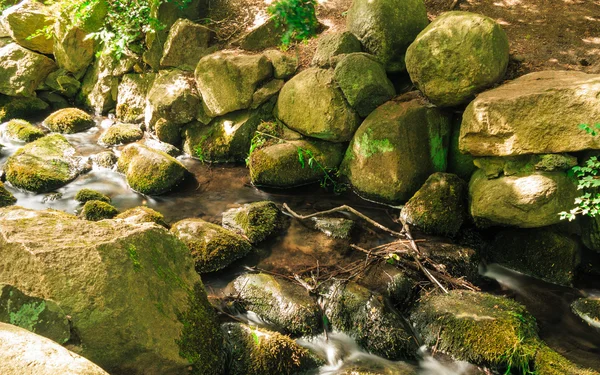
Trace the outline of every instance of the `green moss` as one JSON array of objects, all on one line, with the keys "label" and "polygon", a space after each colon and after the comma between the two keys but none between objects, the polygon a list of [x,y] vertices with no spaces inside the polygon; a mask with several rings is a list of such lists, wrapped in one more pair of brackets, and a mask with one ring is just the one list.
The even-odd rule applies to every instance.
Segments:
[{"label": "green moss", "polygon": [[45,302],[41,301],[38,303],[29,303],[23,304],[19,310],[15,312],[10,312],[10,319],[9,323],[26,329],[33,332],[33,328],[38,322],[40,314],[44,311],[46,307]]},{"label": "green moss", "polygon": [[0,95],[0,123],[15,118],[25,118],[34,116],[47,110],[50,107],[47,103],[37,97],[33,98],[17,98]]},{"label": "green moss", "polygon": [[14,139],[26,142],[31,142],[44,136],[44,132],[39,128],[30,124],[30,123],[24,120],[14,119],[9,121],[6,125],[6,132],[8,136]]},{"label": "green moss", "polygon": [[258,243],[264,240],[279,229],[283,227],[283,217],[275,203],[267,201],[257,202],[245,205],[239,208],[230,210],[223,214],[223,226],[239,233],[247,237],[250,242],[254,244]]},{"label": "green moss", "polygon": [[534,365],[535,366],[534,373],[540,375],[598,375],[598,372],[590,369],[583,369],[577,366],[558,353],[548,347],[544,344],[540,343],[535,354]]},{"label": "green moss", "polygon": [[148,207],[144,206],[139,206],[127,210],[123,212],[116,216],[116,219],[121,219],[137,223],[148,223],[152,222],[164,227],[167,228],[169,227],[165,221],[164,217],[161,213],[154,210]]},{"label": "green moss", "polygon": [[116,145],[125,144],[137,141],[143,137],[143,133],[138,125],[130,124],[116,124],[109,127],[102,135],[99,139],[99,142],[107,146],[112,146]]},{"label": "green moss", "polygon": [[596,298],[584,298],[576,300],[572,305],[572,308],[575,313],[591,325],[596,327],[600,327],[600,299]]},{"label": "green moss", "polygon": [[105,202],[96,200],[90,200],[85,203],[80,214],[81,217],[87,220],[92,221],[99,221],[105,219],[110,219],[116,216],[118,212],[116,208]]},{"label": "green moss", "polygon": [[112,201],[108,196],[91,189],[84,188],[84,189],[79,190],[75,196],[75,200],[83,204],[89,201],[94,200],[109,203]]},{"label": "green moss", "polygon": [[358,151],[363,158],[369,158],[375,154],[395,151],[393,147],[388,138],[379,140],[375,139],[372,139],[372,129],[367,129],[362,135],[361,137],[355,140]]},{"label": "green moss", "polygon": [[4,207],[12,205],[17,202],[17,199],[5,188],[3,183],[0,180],[0,207]]},{"label": "green moss", "polygon": [[128,247],[127,251],[128,251],[129,258],[132,262],[134,269],[136,272],[140,270],[141,270],[142,266],[139,260],[139,255],[136,248],[132,243]]},{"label": "green moss", "polygon": [[53,113],[44,120],[44,125],[54,132],[65,133],[69,134],[84,131],[96,125],[93,119],[90,115],[79,109],[75,108],[64,108]]}]

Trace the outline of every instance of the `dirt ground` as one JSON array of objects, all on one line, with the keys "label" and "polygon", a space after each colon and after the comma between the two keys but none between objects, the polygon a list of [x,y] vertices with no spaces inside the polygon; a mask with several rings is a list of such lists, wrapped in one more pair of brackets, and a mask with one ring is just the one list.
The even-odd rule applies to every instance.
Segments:
[{"label": "dirt ground", "polygon": [[[548,70],[578,70],[590,73],[600,73],[600,0],[459,0],[454,9],[483,14],[496,20],[506,31],[511,44],[511,62],[507,78],[513,78],[533,71]],[[219,39],[223,41],[231,40],[267,19],[266,7],[274,0],[210,0],[211,11],[210,16]],[[324,33],[336,32],[345,29],[345,14],[353,0],[318,0],[318,19],[327,27]],[[309,64],[317,44],[316,38],[305,43],[300,43],[290,49],[299,54],[303,67]],[[454,0],[425,0],[430,20],[450,9]]]}]

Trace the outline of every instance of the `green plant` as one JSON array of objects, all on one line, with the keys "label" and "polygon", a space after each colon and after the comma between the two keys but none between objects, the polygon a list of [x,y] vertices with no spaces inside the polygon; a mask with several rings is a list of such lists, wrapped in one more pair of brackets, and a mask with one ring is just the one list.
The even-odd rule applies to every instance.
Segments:
[{"label": "green plant", "polygon": [[[584,191],[583,195],[575,199],[576,207],[572,209],[568,212],[564,211],[559,213],[561,220],[567,219],[571,221],[575,219],[577,215],[587,215],[593,217],[597,216],[600,212],[600,194],[597,188],[600,188],[600,162],[597,156],[592,156],[587,160],[583,166],[576,166],[572,168],[570,172],[577,178],[578,184],[577,188]],[[600,123],[597,123],[592,126],[585,124],[580,124],[579,128],[585,131],[592,136],[597,136],[600,129]]]},{"label": "green plant", "polygon": [[282,45],[285,48],[290,45],[293,40],[305,41],[316,35],[319,24],[317,18],[315,9],[317,2],[316,0],[278,0],[266,9],[275,21],[277,27],[284,26],[285,30],[281,38]]}]

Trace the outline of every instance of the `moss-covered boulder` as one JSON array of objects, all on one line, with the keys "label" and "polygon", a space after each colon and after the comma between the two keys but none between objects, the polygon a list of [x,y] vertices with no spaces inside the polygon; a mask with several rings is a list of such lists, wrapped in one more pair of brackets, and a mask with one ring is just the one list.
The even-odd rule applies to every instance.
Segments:
[{"label": "moss-covered boulder", "polygon": [[85,188],[78,191],[74,197],[77,202],[84,204],[89,201],[93,200],[100,201],[107,203],[111,203],[111,198],[106,195],[91,189]]},{"label": "moss-covered boulder", "polygon": [[180,69],[193,71],[196,67],[200,59],[206,54],[211,37],[211,33],[210,29],[186,19],[178,19],[170,29],[168,36],[165,42],[163,55],[160,61],[161,67],[175,67]]},{"label": "moss-covered boulder", "polygon": [[146,374],[183,374],[193,365],[199,374],[221,374],[221,333],[214,314],[186,246],[163,228],[152,224],[129,224],[119,220],[85,221],[60,211],[38,211],[16,207],[0,209],[0,245],[3,255],[0,259],[0,283],[8,283],[30,296],[54,300],[69,317],[78,338],[70,348],[98,364],[111,373]]},{"label": "moss-covered boulder", "polygon": [[277,49],[269,49],[271,50],[264,51],[263,54],[270,61],[273,66],[273,77],[276,79],[286,79],[294,75],[298,68],[299,62],[298,56],[283,52]]},{"label": "moss-covered boulder", "polygon": [[91,221],[98,221],[106,219],[112,219],[118,214],[118,210],[114,207],[108,203],[103,201],[97,200],[88,200],[84,205],[79,215],[83,219]]},{"label": "moss-covered boulder", "polygon": [[[337,168],[342,161],[345,145],[341,143],[333,143],[322,141],[305,139],[290,141],[269,145],[252,152],[249,158],[250,177],[254,185],[281,188],[287,188],[312,183],[320,180],[326,174],[322,169],[331,170]],[[308,159],[301,163],[298,155],[299,149],[305,153],[307,149],[324,169],[319,168],[316,164],[308,165]]]},{"label": "moss-covered boulder", "polygon": [[438,172],[433,174],[427,179],[423,185],[403,207],[400,214],[400,218],[407,223],[412,225],[425,233],[429,234],[454,237],[458,232],[466,217],[467,184],[457,176],[452,174]]},{"label": "moss-covered boulder", "polygon": [[[342,92],[335,83],[333,71],[314,68],[310,68],[299,73],[286,83],[280,92],[277,103],[276,110],[277,117],[290,128],[304,135],[334,142],[342,142],[349,141],[360,124],[360,119],[357,113],[347,103]],[[307,112],[307,108],[312,109]]]},{"label": "moss-covered boulder", "polygon": [[23,47],[45,54],[53,54],[53,40],[48,38],[42,33],[38,34],[39,31],[53,26],[55,21],[52,15],[52,10],[47,6],[40,2],[33,0],[25,0],[5,10],[2,14],[2,24],[14,41]]},{"label": "moss-covered boulder", "polygon": [[53,341],[24,329],[10,324],[0,323],[0,372],[4,375],[53,375],[57,374],[68,375],[109,375],[103,369],[81,356],[70,351]]},{"label": "moss-covered boulder", "polygon": [[194,79],[191,73],[178,70],[172,70],[170,71],[160,71],[156,77],[147,95],[145,111],[145,122],[147,127],[152,128],[161,117],[175,124],[185,124],[195,119],[198,115],[201,99],[196,89]]},{"label": "moss-covered boulder", "polygon": [[469,184],[469,210],[477,225],[483,227],[498,225],[506,225],[527,228],[541,227],[558,223],[560,219],[559,212],[568,211],[573,207],[575,198],[580,195],[576,188],[576,183],[563,172],[547,172],[521,173],[514,175],[490,179],[485,174],[484,170],[478,170],[474,174]]},{"label": "moss-covered boulder", "polygon": [[106,146],[112,146],[131,143],[136,141],[142,139],[144,134],[139,125],[123,123],[118,123],[111,126],[100,136],[98,142]]},{"label": "moss-covered boulder", "polygon": [[[159,118],[154,125],[154,129],[156,136],[160,142],[166,143],[172,145],[181,145],[182,130],[182,126],[180,124],[176,124],[170,121],[163,118]],[[189,124],[192,126],[199,123],[193,122]]]},{"label": "moss-covered boulder", "polygon": [[339,85],[347,101],[358,113],[361,117],[365,117],[380,105],[386,102],[393,97],[396,93],[394,86],[387,76],[384,67],[370,55],[362,53],[353,53],[341,58],[335,68],[335,80]]},{"label": "moss-covered boulder", "polygon": [[4,207],[9,206],[14,204],[18,201],[17,200],[12,193],[7,190],[2,182],[0,180],[0,207]]},{"label": "moss-covered boulder", "polygon": [[508,230],[498,233],[493,242],[489,256],[489,261],[502,264],[508,267],[529,275],[557,284],[570,286],[573,280],[580,261],[579,246],[577,241],[565,235],[546,229],[528,229],[526,230]]},{"label": "moss-covered boulder", "polygon": [[414,356],[417,348],[409,328],[405,325],[404,320],[397,311],[387,305],[383,297],[353,282],[345,283],[336,281],[326,290],[329,297],[325,303],[324,310],[332,329],[346,333],[355,339],[359,345],[371,352],[389,359],[396,360]]},{"label": "moss-covered boulder", "polygon": [[312,60],[311,64],[320,67],[327,68],[333,65],[330,58],[340,55],[361,52],[362,48],[360,41],[356,37],[355,35],[348,31],[331,33],[319,37],[318,45]]},{"label": "moss-covered boulder", "polygon": [[561,355],[542,343],[538,348],[534,360],[534,373],[542,375],[598,375],[599,373],[591,369],[585,369],[578,366],[571,362]]},{"label": "moss-covered boulder", "polygon": [[188,246],[196,265],[196,270],[200,273],[212,272],[220,270],[226,267],[235,261],[247,255],[252,249],[251,244],[242,237],[218,225],[207,222],[201,219],[186,219],[173,224],[170,231]]},{"label": "moss-covered boulder", "polygon": [[117,167],[118,171],[125,174],[129,186],[134,190],[142,194],[151,195],[160,195],[168,192],[184,180],[187,170],[179,161],[165,153],[157,150],[154,150],[140,144],[135,143],[124,148],[118,161]]},{"label": "moss-covered boulder", "polygon": [[36,97],[28,98],[4,96],[0,94],[0,122],[1,122],[16,118],[25,119],[33,117],[45,112],[49,107],[48,103]]},{"label": "moss-covered boulder", "polygon": [[228,210],[223,213],[222,222],[223,227],[233,231],[246,237],[253,245],[261,242],[285,227],[285,218],[275,203],[268,201],[264,201],[246,204],[238,208],[233,208]]},{"label": "moss-covered boulder", "polygon": [[355,190],[364,197],[387,203],[396,204],[410,199],[432,173],[445,170],[447,165],[447,149],[450,133],[450,119],[446,114],[435,108],[428,106],[420,99],[410,99],[406,101],[391,101],[379,107],[368,116],[354,135],[340,168]]},{"label": "moss-covered boulder", "polygon": [[4,168],[7,180],[15,187],[38,193],[49,192],[65,185],[73,180],[83,172],[89,170],[90,166],[84,158],[80,157],[72,145],[60,133],[43,137],[24,146],[7,159]]},{"label": "moss-covered boulder", "polygon": [[203,104],[208,115],[212,117],[220,116],[237,110],[249,108],[256,88],[259,83],[273,76],[273,67],[270,61],[263,55],[252,55],[233,52],[218,52],[202,58],[196,67],[195,74],[197,85],[203,99]]},{"label": "moss-covered boulder", "polygon": [[144,206],[139,206],[127,210],[117,215],[114,219],[119,219],[123,220],[128,223],[133,223],[137,224],[146,223],[154,223],[169,229],[169,225],[165,222],[165,218],[161,213],[154,210],[148,207]]},{"label": "moss-covered boulder", "polygon": [[270,323],[278,331],[295,336],[315,335],[322,331],[322,319],[320,309],[315,300],[308,294],[307,290],[298,284],[266,274],[245,274],[236,278],[228,287],[231,295],[236,297],[236,302],[245,309],[254,312],[262,319]]},{"label": "moss-covered boulder", "polygon": [[465,291],[452,291],[447,294],[435,294],[422,298],[419,304],[412,313],[411,320],[426,345],[435,346],[438,350],[455,358],[479,365],[489,366],[498,370],[504,370],[510,363],[514,368],[527,369],[535,354],[535,347],[531,346],[537,342],[537,328],[534,319],[523,306],[513,300],[484,293]]},{"label": "moss-covered boulder", "polygon": [[54,301],[30,296],[24,293],[11,285],[5,284],[0,284],[0,322],[8,323],[26,329],[31,332],[36,333],[64,345],[70,339],[71,335],[68,317],[65,313]]},{"label": "moss-covered boulder", "polygon": [[44,120],[43,125],[50,129],[51,131],[56,132],[69,134],[84,131],[96,125],[92,117],[92,116],[81,110],[76,108],[64,108],[53,113]]},{"label": "moss-covered boulder", "polygon": [[404,55],[408,47],[422,30],[428,25],[427,11],[423,0],[354,0],[347,14],[347,28],[358,37],[367,52],[377,56],[389,72],[394,72],[405,70]]},{"label": "moss-covered boulder", "polygon": [[600,328],[600,298],[590,298],[585,298],[579,299],[573,302],[571,306],[573,311],[580,317],[590,325],[597,328]]},{"label": "moss-covered boulder", "polygon": [[468,12],[452,11],[439,16],[421,32],[406,51],[406,67],[412,81],[425,95],[430,101],[439,106],[454,106],[469,102],[479,92],[499,81],[504,77],[509,62],[509,43],[508,38],[500,26],[492,19],[482,15]]},{"label": "moss-covered boulder", "polygon": [[313,357],[307,349],[301,347],[293,340],[279,333],[250,327],[246,325],[237,323],[227,323],[222,326],[225,353],[226,373],[230,375],[290,375],[304,373],[308,370],[315,369],[319,364]]},{"label": "moss-covered boulder", "polygon": [[35,96],[35,91],[51,72],[57,69],[55,62],[51,59],[45,56],[26,49],[15,43],[12,43],[0,48],[0,94],[15,96],[31,97]]},{"label": "moss-covered boulder", "polygon": [[44,136],[45,134],[43,130],[33,125],[27,121],[18,119],[13,119],[5,124],[5,129],[4,134],[10,138],[16,140],[27,142],[31,142]]},{"label": "moss-covered boulder", "polygon": [[143,74],[125,74],[122,79],[118,87],[118,91],[116,107],[116,117],[123,122],[132,123],[139,123],[144,121],[146,104],[146,97],[156,77],[156,73],[145,73]]},{"label": "moss-covered boulder", "polygon": [[600,92],[600,76],[573,71],[543,71],[525,75],[479,95],[467,107],[463,115],[459,143],[460,151],[477,156],[510,156],[528,154],[540,154],[572,152],[590,149],[600,149],[600,138],[592,135],[578,128],[578,124],[588,124],[595,119],[600,118],[600,106],[596,100]]},{"label": "moss-covered boulder", "polygon": [[97,154],[91,156],[91,160],[97,165],[104,168],[108,168],[110,169],[114,167],[118,160],[118,158],[114,152],[112,151],[104,151]]}]

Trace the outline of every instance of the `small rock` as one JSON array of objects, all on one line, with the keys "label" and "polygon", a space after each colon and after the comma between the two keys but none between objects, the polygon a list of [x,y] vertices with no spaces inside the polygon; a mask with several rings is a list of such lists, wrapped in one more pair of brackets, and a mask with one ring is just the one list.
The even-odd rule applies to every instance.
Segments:
[{"label": "small rock", "polygon": [[284,227],[284,216],[274,202],[266,201],[246,204],[241,207],[228,210],[223,213],[222,224],[224,228],[231,230],[246,237],[253,245],[263,241]]},{"label": "small rock", "polygon": [[131,143],[143,138],[143,131],[141,130],[139,125],[131,124],[119,123],[109,127],[99,138],[98,142],[106,146],[113,146]]},{"label": "small rock", "polygon": [[101,201],[107,203],[111,203],[111,198],[106,195],[91,189],[84,188],[78,191],[74,197],[76,201],[83,204],[88,202],[92,200]]},{"label": "small rock", "polygon": [[149,148],[166,153],[168,155],[174,157],[178,157],[183,153],[178,148],[170,144],[166,143],[150,138],[145,138],[142,143]]},{"label": "small rock", "polygon": [[182,126],[169,121],[163,118],[159,118],[154,125],[154,129],[157,137],[159,141],[175,146],[181,144],[181,136]]},{"label": "small rock", "polygon": [[41,129],[31,124],[27,121],[18,119],[13,119],[6,123],[5,134],[9,137],[15,140],[19,140],[25,142],[31,142],[36,140],[44,136],[45,134]]},{"label": "small rock", "polygon": [[144,206],[139,206],[127,210],[117,215],[114,219],[119,219],[123,220],[128,223],[133,223],[137,224],[144,223],[154,223],[164,227],[168,229],[169,227],[167,223],[166,223],[162,214],[148,207]]},{"label": "small rock", "polygon": [[253,95],[251,104],[249,109],[255,109],[262,105],[278,93],[284,85],[284,81],[275,79],[265,83],[261,86],[257,88]]},{"label": "small rock", "polygon": [[7,190],[2,182],[0,180],[0,207],[4,207],[9,206],[14,204],[18,201],[17,200],[13,195],[12,193]]},{"label": "small rock", "polygon": [[147,95],[154,82],[156,75],[155,73],[146,73],[144,74],[125,74],[122,79],[118,87],[118,91],[116,109],[116,117],[123,122],[132,123],[139,123],[144,121]]},{"label": "small rock", "polygon": [[160,71],[153,83],[147,95],[145,113],[145,121],[147,128],[152,129],[156,122],[161,118],[176,124],[185,124],[195,119],[199,111],[200,103],[201,99],[196,89],[194,79],[191,73],[178,70]]},{"label": "small rock", "polygon": [[596,328],[600,328],[600,299],[588,297],[576,300],[571,305],[573,312],[579,316],[591,326]]},{"label": "small rock", "polygon": [[53,113],[44,120],[43,125],[50,129],[51,131],[56,132],[69,134],[82,132],[96,125],[93,119],[90,115],[79,109],[75,108],[64,108],[66,109],[61,109]]},{"label": "small rock", "polygon": [[115,217],[118,213],[117,209],[111,205],[103,201],[95,200],[88,200],[84,205],[80,213],[80,217],[84,218],[85,220],[92,221],[98,221],[106,219],[111,219]]},{"label": "small rock", "polygon": [[344,32],[340,32],[327,34],[320,37],[315,54],[311,63],[311,65],[327,68],[331,66],[331,57],[339,55],[361,52],[362,48],[360,41],[349,30]]},{"label": "small rock", "polygon": [[355,222],[352,220],[341,218],[313,217],[312,220],[314,223],[316,229],[324,233],[328,236],[339,239],[349,239],[355,227]]},{"label": "small rock", "polygon": [[118,157],[111,151],[103,151],[91,157],[92,161],[101,167],[111,169],[117,163],[118,159]]}]

